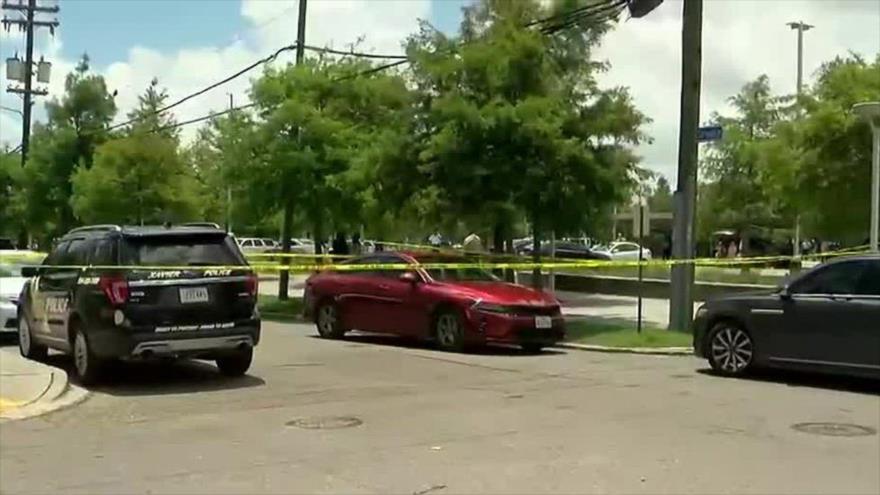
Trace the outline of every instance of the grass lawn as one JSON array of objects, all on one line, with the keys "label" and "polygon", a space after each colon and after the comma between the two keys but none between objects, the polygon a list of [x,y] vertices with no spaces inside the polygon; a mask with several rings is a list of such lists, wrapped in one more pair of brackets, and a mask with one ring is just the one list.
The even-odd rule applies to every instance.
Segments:
[{"label": "grass lawn", "polygon": [[303,302],[302,298],[296,297],[292,297],[285,301],[281,301],[276,296],[260,294],[258,300],[258,304],[261,314],[268,319],[282,320],[293,319],[301,319],[303,311]]},{"label": "grass lawn", "polygon": [[568,320],[567,325],[567,341],[577,343],[607,346],[612,347],[688,347],[692,345],[692,338],[691,333],[670,331],[654,327],[643,327],[642,332],[637,333],[635,324],[629,323],[598,322],[591,320]]}]

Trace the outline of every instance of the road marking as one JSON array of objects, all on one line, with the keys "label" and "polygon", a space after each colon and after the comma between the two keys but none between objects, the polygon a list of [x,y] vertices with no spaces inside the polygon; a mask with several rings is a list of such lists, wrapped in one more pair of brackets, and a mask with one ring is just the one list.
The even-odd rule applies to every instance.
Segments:
[{"label": "road marking", "polygon": [[22,402],[13,400],[7,399],[0,397],[0,414],[10,411],[18,407],[23,404]]}]

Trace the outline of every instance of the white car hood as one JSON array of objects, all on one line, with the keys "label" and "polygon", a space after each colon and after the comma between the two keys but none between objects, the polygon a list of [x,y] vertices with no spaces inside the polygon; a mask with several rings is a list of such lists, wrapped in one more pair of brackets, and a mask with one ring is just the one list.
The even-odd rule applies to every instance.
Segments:
[{"label": "white car hood", "polygon": [[27,280],[27,278],[19,277],[0,277],[0,296],[19,296],[23,286]]}]

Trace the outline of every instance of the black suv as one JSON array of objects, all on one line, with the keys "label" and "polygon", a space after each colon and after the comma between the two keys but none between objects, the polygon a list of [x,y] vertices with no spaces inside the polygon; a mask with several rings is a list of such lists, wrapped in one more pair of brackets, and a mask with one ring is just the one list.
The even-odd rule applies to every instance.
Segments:
[{"label": "black suv", "polygon": [[77,228],[66,234],[39,267],[23,268],[22,274],[30,278],[23,287],[18,308],[20,353],[27,358],[43,358],[49,348],[73,354],[75,375],[84,385],[97,381],[104,361],[118,358],[183,357],[215,360],[222,374],[233,376],[243,375],[251,365],[253,350],[260,338],[260,320],[257,308],[257,277],[244,259],[233,238],[221,229],[206,223],[176,226],[157,226],[125,227],[106,225]]}]

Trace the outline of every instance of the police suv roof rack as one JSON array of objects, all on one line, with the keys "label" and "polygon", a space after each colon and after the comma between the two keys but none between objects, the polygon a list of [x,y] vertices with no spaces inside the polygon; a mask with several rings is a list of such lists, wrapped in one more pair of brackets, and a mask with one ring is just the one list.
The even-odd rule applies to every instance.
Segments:
[{"label": "police suv roof rack", "polygon": [[221,228],[218,223],[208,222],[190,222],[181,224],[181,226],[188,227],[207,227],[219,229]]},{"label": "police suv roof rack", "polygon": [[97,225],[86,226],[75,228],[69,231],[68,234],[85,232],[96,231],[121,231],[122,229],[119,225],[111,224],[103,224]]}]

